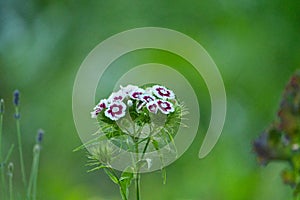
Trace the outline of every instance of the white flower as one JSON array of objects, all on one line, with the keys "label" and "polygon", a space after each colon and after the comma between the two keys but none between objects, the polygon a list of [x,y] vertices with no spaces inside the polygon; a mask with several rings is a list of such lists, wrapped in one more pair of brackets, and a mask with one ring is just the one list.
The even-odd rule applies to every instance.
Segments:
[{"label": "white flower", "polygon": [[110,103],[118,101],[123,101],[123,100],[126,96],[125,92],[124,94],[122,90],[120,90],[118,91],[113,93],[109,96],[108,101]]},{"label": "white flower", "polygon": [[133,91],[138,89],[140,87],[133,85],[128,85],[124,87],[122,86],[120,86],[122,92],[127,95],[130,95],[131,91],[132,93]]},{"label": "white flower", "polygon": [[133,90],[130,94],[130,98],[138,100],[140,100],[140,96],[144,94],[145,92],[146,91],[140,88]]},{"label": "white flower", "polygon": [[126,106],[123,102],[119,101],[118,101],[111,103],[108,108],[105,112],[105,116],[115,121],[125,116]]},{"label": "white flower", "polygon": [[170,102],[162,100],[157,100],[157,104],[159,109],[162,113],[167,114],[174,112],[175,109],[174,108],[173,104]]},{"label": "white flower", "polygon": [[166,88],[166,87],[158,85],[154,85],[152,88],[153,94],[157,96],[157,97],[165,100],[168,99],[174,99],[175,97],[175,95],[173,91]]}]

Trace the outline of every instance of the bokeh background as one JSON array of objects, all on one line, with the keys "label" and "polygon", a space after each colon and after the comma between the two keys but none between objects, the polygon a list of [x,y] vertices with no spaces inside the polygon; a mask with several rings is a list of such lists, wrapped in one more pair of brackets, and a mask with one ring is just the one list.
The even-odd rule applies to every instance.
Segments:
[{"label": "bokeh background", "polygon": [[[165,1],[151,0],[144,1],[134,0],[127,1],[43,0],[0,0],[0,97],[6,100],[6,112],[4,124],[4,147],[6,151],[11,143],[16,143],[16,133],[13,116],[12,93],[17,87],[21,92],[21,122],[27,171],[29,172],[32,158],[32,148],[38,128],[43,128],[46,132],[43,144],[38,183],[38,199],[47,200],[61,199],[66,200],[98,199],[120,200],[118,188],[101,172],[86,173],[86,152],[72,152],[81,142],[75,128],[72,116],[72,89],[77,70],[86,56],[98,43],[111,36],[122,31],[138,27],[153,26],[169,28],[187,34],[203,45],[217,64],[225,82],[228,100],[228,110],[226,122],[221,138],[212,152],[203,160],[197,159],[198,151],[210,118],[210,106],[209,95],[203,81],[199,81],[199,87],[203,92],[200,96],[201,121],[198,135],[195,141],[185,154],[173,164],[167,167],[167,184],[163,186],[160,172],[142,175],[142,196],[144,200],[239,200],[292,199],[291,189],[281,183],[280,171],[287,166],[283,163],[274,163],[264,167],[258,165],[252,150],[251,141],[274,120],[282,91],[290,76],[300,65],[300,2],[292,0],[255,1],[245,0],[211,1],[205,0]],[[157,52],[150,53],[155,62],[172,62],[176,64],[176,58]],[[16,188],[20,183],[20,175],[17,171],[19,166],[16,148],[12,158],[15,163],[16,171],[14,179]],[[145,57],[149,58],[149,51],[146,51],[135,56],[136,60],[141,60]],[[128,57],[119,65],[131,63]]]}]

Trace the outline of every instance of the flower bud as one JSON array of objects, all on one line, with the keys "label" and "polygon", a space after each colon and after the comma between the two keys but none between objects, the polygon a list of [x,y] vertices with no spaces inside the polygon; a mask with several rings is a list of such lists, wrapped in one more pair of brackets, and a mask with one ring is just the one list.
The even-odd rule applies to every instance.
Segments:
[{"label": "flower bud", "polygon": [[8,175],[11,176],[13,175],[14,165],[11,161],[8,165]]},{"label": "flower bud", "polygon": [[20,93],[18,90],[15,90],[13,94],[13,103],[16,105],[14,106],[18,106],[19,105]]},{"label": "flower bud", "polygon": [[44,130],[40,129],[39,128],[37,135],[36,141],[37,143],[41,143],[43,139],[44,134]]}]

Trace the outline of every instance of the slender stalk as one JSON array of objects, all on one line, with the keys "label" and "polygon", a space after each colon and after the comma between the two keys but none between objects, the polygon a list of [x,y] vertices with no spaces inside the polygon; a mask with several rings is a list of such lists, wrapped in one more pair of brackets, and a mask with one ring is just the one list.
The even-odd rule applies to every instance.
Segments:
[{"label": "slender stalk", "polygon": [[24,162],[22,147],[21,128],[20,130],[20,116],[18,108],[18,105],[17,107],[16,105],[15,110],[16,125],[17,131],[18,144],[20,159],[21,171],[22,177],[22,181],[25,188],[26,188],[26,178]]},{"label": "slender stalk", "polygon": [[[140,200],[140,179],[139,166],[137,166],[136,176],[135,178],[136,194],[136,200]],[[138,141],[135,141],[136,154],[137,158],[137,163],[139,160],[139,152]]]},{"label": "slender stalk", "polygon": [[9,199],[12,200],[13,200],[13,182],[12,178],[13,180],[13,176],[12,173],[9,177]]},{"label": "slender stalk", "polygon": [[27,199],[30,199],[35,200],[36,198],[37,185],[38,169],[39,164],[40,150],[40,146],[41,145],[37,144],[34,146],[33,153],[33,161],[32,166],[31,173],[28,185],[27,194]]},{"label": "slender stalk", "polygon": [[38,172],[39,158],[39,152],[38,154],[36,164],[36,172],[35,170],[36,175],[34,176],[33,189],[33,196],[32,200],[36,200],[37,188],[37,184]]},{"label": "slender stalk", "polygon": [[[141,177],[140,170],[140,166],[138,166],[137,169],[135,181],[136,189],[136,199],[139,200],[141,199],[140,190],[140,181]],[[142,155],[140,160],[143,160],[148,147],[151,140],[151,137],[153,133],[152,128],[150,125],[150,133],[147,140],[146,144],[143,150]],[[135,145],[136,147],[137,162],[138,160],[139,162],[139,152],[138,147],[139,143],[137,140]]]},{"label": "slender stalk", "polygon": [[2,191],[1,190],[2,196],[2,198],[5,199],[6,184],[5,179],[5,168],[4,170],[5,164],[2,153],[2,142],[3,126],[3,111],[5,110],[2,110],[3,106],[3,101],[1,98],[1,103],[0,120],[0,161],[1,167],[0,165],[1,169],[1,187],[0,187]]},{"label": "slender stalk", "polygon": [[8,152],[4,161],[4,164],[7,164],[10,157],[12,153],[14,148],[14,144],[12,144]]},{"label": "slender stalk", "polygon": [[138,171],[136,174],[136,180],[135,178],[136,182],[135,180],[136,186],[136,200],[140,200],[140,174]]},{"label": "slender stalk", "polygon": [[8,168],[9,185],[9,199],[12,200],[13,200],[13,167],[14,169],[13,163],[9,163]]}]

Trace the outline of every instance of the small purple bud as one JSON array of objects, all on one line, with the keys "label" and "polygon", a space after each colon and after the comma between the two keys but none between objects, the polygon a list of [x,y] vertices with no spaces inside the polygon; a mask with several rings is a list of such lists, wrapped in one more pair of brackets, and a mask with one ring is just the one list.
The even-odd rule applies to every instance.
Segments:
[{"label": "small purple bud", "polygon": [[19,105],[20,93],[18,90],[15,90],[13,94],[13,98],[14,96],[13,101],[13,103],[16,105],[14,106],[18,106]]},{"label": "small purple bud", "polygon": [[44,130],[40,129],[39,128],[38,132],[36,140],[37,140],[37,143],[41,143],[43,139],[44,134]]},{"label": "small purple bud", "polygon": [[3,114],[5,109],[4,106],[4,101],[2,98],[0,101],[0,113]]}]

